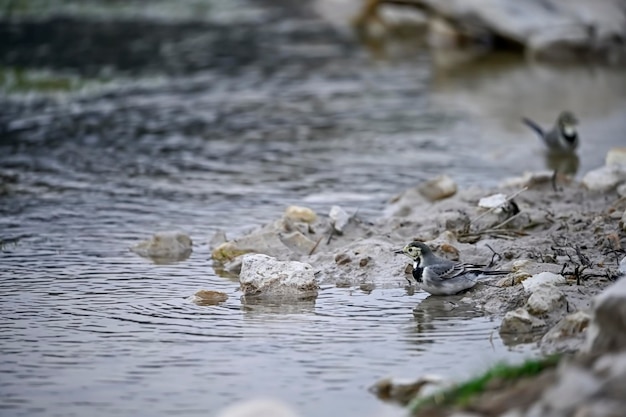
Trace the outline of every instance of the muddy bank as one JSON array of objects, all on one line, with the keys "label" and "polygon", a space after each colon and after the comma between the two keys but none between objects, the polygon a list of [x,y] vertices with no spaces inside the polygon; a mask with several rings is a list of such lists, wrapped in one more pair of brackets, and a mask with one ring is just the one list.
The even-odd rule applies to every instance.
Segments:
[{"label": "muddy bank", "polygon": [[[591,381],[588,395],[597,395],[603,401],[588,402],[597,416],[608,416],[620,407],[611,384],[623,384],[623,371],[605,373],[606,364],[613,360],[623,364],[623,355],[614,349],[619,332],[613,319],[621,316],[605,312],[607,304],[615,308],[614,292],[601,297],[612,302],[598,302],[598,295],[616,282],[623,273],[626,236],[625,165],[613,165],[609,156],[609,165],[589,173],[580,181],[546,172],[506,180],[498,187],[491,189],[472,188],[459,190],[451,179],[445,176],[419,185],[390,200],[384,216],[374,221],[366,221],[356,212],[349,213],[340,231],[336,228],[338,207],[334,207],[328,215],[297,207],[289,207],[280,219],[233,240],[220,233],[213,240],[214,267],[218,273],[238,276],[243,260],[251,253],[263,253],[282,261],[300,261],[311,267],[322,291],[329,286],[370,288],[406,287],[409,292],[421,290],[409,279],[411,270],[406,258],[394,254],[394,250],[413,240],[425,241],[441,256],[454,260],[486,264],[493,260],[498,268],[512,271],[504,277],[485,280],[472,289],[454,296],[430,296],[414,306],[413,313],[418,322],[422,316],[421,306],[438,302],[445,309],[480,311],[501,321],[499,332],[504,344],[537,343],[544,354],[572,355],[585,347],[586,355],[538,367],[530,363],[531,375],[508,378],[496,377],[471,401],[471,406],[445,405],[415,409],[417,415],[447,416],[460,409],[478,416],[496,416],[509,411],[524,415],[539,410],[546,415],[585,408],[579,400],[566,404],[558,399],[561,395],[574,398],[576,389],[569,381]],[[387,380],[382,381],[383,398],[408,404],[425,383],[433,382],[427,378],[397,386]],[[611,185],[598,188],[594,179],[607,171],[617,172]],[[492,202],[504,199],[509,203],[513,200],[519,210],[509,211]]]},{"label": "muddy bank", "polygon": [[[585,315],[574,316],[566,331],[542,337],[564,317],[589,309],[592,298],[618,277],[625,236],[622,223],[626,202],[618,193],[618,186],[626,177],[602,191],[592,190],[593,185],[585,183],[590,175],[581,182],[558,176],[555,183],[547,171],[505,181],[500,187],[489,190],[474,188],[457,191],[451,179],[445,177],[419,185],[392,199],[383,217],[374,221],[361,218],[358,212],[345,213],[345,224],[340,231],[336,227],[338,207],[334,207],[329,215],[308,213],[304,208],[288,208],[280,219],[233,240],[215,239],[213,251],[214,267],[218,273],[235,276],[240,273],[242,259],[249,253],[261,253],[283,261],[299,261],[311,266],[320,285],[372,288],[407,287],[414,291],[419,291],[410,278],[411,269],[405,257],[393,252],[412,240],[425,241],[439,255],[449,259],[480,264],[495,263],[494,268],[513,271],[504,277],[481,281],[475,288],[454,297],[452,305],[470,304],[495,317],[504,318],[500,331],[504,342],[511,345],[542,340],[544,352],[577,350],[579,344],[569,342],[586,328]],[[508,195],[518,208],[515,212],[488,207],[491,202]],[[498,193],[503,195],[485,199]],[[306,220],[300,216],[307,212]]]}]

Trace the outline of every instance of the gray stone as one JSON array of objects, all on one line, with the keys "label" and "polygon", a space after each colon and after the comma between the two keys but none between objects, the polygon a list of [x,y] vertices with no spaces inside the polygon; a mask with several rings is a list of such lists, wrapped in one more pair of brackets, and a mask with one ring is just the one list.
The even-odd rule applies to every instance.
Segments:
[{"label": "gray stone", "polygon": [[243,256],[241,271],[239,277],[241,291],[245,295],[296,296],[311,296],[317,294],[318,286],[312,266],[306,263],[294,261],[280,261],[264,254],[249,254]]},{"label": "gray stone", "polygon": [[275,231],[269,231],[262,230],[252,233],[241,238],[221,244],[212,251],[212,258],[221,263],[226,263],[232,261],[237,257],[247,253],[260,253],[276,257],[283,256],[289,251],[279,237],[279,234]]},{"label": "gray stone", "polygon": [[572,352],[579,350],[584,343],[586,331],[591,319],[591,315],[585,311],[579,311],[575,313],[567,315],[562,319],[542,337],[540,345],[543,353]]},{"label": "gray stone", "polygon": [[310,239],[300,232],[299,231],[295,231],[287,234],[280,234],[279,237],[281,241],[286,247],[295,252],[302,254],[308,255],[313,249],[317,243]]},{"label": "gray stone", "polygon": [[614,189],[619,185],[626,182],[626,165],[609,165],[611,166],[606,166],[590,171],[583,177],[582,182],[585,187],[591,191],[604,192],[608,192]]},{"label": "gray stone", "polygon": [[517,333],[528,333],[542,329],[546,326],[546,322],[538,318],[533,316],[524,308],[519,308],[515,310],[507,312],[504,317],[500,327],[500,333],[516,334]]},{"label": "gray stone", "polygon": [[550,184],[552,180],[553,176],[553,171],[539,171],[535,172],[524,172],[522,176],[509,178],[503,180],[499,185],[502,188],[513,188],[530,187],[542,184]]},{"label": "gray stone", "polygon": [[605,352],[612,352],[626,349],[626,279],[621,278],[610,287],[606,289],[593,300],[593,315],[592,324],[588,332],[586,350],[596,353]]},{"label": "gray stone", "polygon": [[442,175],[422,183],[417,187],[420,194],[430,201],[435,201],[447,198],[453,195],[457,192],[457,185],[448,175]]},{"label": "gray stone", "polygon": [[613,148],[608,151],[605,160],[605,166],[621,165],[626,166],[626,147],[616,147],[618,148]]},{"label": "gray stone", "polygon": [[344,210],[340,207],[335,205],[330,208],[329,217],[331,221],[331,225],[337,233],[342,234],[345,228],[348,224],[350,220],[351,216]]},{"label": "gray stone", "polygon": [[600,381],[589,371],[576,366],[569,366],[560,368],[558,383],[547,391],[544,396],[542,402],[546,410],[559,411],[568,415],[579,405],[584,403],[591,397],[600,390],[601,386]]}]

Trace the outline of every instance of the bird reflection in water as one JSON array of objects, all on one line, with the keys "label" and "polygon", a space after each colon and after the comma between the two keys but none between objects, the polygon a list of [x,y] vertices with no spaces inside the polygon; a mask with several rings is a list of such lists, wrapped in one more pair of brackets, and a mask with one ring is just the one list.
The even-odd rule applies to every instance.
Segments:
[{"label": "bird reflection in water", "polygon": [[568,175],[572,176],[576,174],[578,170],[580,162],[579,156],[575,153],[568,153],[550,152],[545,153],[545,160],[547,168],[556,173]]}]

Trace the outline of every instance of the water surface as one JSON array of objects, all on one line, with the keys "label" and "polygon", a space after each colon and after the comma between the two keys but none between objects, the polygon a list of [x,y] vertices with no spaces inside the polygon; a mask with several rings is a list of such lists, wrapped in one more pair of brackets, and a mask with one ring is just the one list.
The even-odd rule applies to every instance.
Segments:
[{"label": "water surface", "polygon": [[[498,322],[460,304],[452,310],[439,299],[397,288],[323,288],[317,300],[293,305],[241,304],[236,282],[214,274],[207,242],[218,229],[233,237],[279,216],[287,204],[308,205],[323,213],[336,203],[374,219],[391,196],[434,174],[447,173],[462,185],[492,186],[504,177],[544,167],[539,141],[518,122],[522,114],[548,125],[564,106],[576,111],[582,120],[581,172],[601,164],[606,150],[624,142],[625,75],[609,69],[587,68],[563,69],[524,64],[510,56],[449,69],[425,52],[381,59],[351,37],[316,17],[306,5],[286,7],[279,2],[263,2],[244,11],[220,10],[219,19],[167,22],[154,18],[114,22],[72,17],[0,24],[0,57],[3,66],[46,70],[91,80],[90,88],[53,95],[14,93],[0,97],[0,270],[0,358],[2,415],[26,416],[119,415],[210,415],[219,408],[250,396],[267,395],[285,400],[305,415],[374,415],[388,409],[365,390],[377,380],[388,375],[414,377],[430,372],[456,378],[471,375],[500,359],[518,360],[533,353],[532,347],[506,347],[497,335]],[[194,254],[182,263],[158,265],[129,253],[128,247],[156,231],[176,229],[189,233],[194,241]],[[186,299],[200,288],[226,292],[230,299],[217,306],[197,306]],[[417,316],[411,310],[421,303]]]}]

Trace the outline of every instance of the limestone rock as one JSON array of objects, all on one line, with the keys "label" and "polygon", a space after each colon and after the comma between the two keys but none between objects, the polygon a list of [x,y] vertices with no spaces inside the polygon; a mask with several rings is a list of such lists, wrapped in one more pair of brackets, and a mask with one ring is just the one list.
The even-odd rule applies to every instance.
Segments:
[{"label": "limestone rock", "polygon": [[180,232],[160,232],[155,234],[149,239],[141,242],[130,248],[131,251],[143,257],[148,257],[157,260],[165,260],[178,261],[186,259],[192,253],[192,240],[187,234]]},{"label": "limestone rock", "polygon": [[280,239],[278,233],[274,231],[261,231],[259,232],[250,234],[238,239],[224,243],[220,245],[212,251],[212,258],[216,261],[223,263],[231,261],[237,257],[247,253],[260,253],[272,256],[279,256],[289,251]]},{"label": "limestone rock", "polygon": [[281,241],[286,247],[295,252],[302,254],[309,254],[313,249],[317,243],[310,239],[300,232],[295,230],[294,232],[286,234],[281,234],[279,237]]},{"label": "limestone rock", "polygon": [[329,218],[331,219],[331,224],[334,229],[338,234],[342,234],[345,228],[349,222],[351,216],[344,210],[340,207],[335,205],[331,207],[329,214]]},{"label": "limestone rock", "polygon": [[592,323],[588,332],[587,349],[595,353],[619,351],[626,349],[626,279],[621,278],[610,287],[606,289],[593,300],[593,316]]},{"label": "limestone rock", "polygon": [[538,316],[546,314],[565,307],[566,299],[562,291],[552,285],[541,285],[533,291],[526,304],[526,308],[530,314]]},{"label": "limestone rock", "polygon": [[245,296],[252,295],[287,296],[309,296],[316,295],[318,286],[312,266],[306,263],[291,261],[280,261],[264,254],[248,254],[243,257],[241,270],[239,278],[241,290]]},{"label": "limestone rock", "polygon": [[561,275],[549,272],[542,272],[533,276],[523,281],[522,284],[526,292],[532,293],[542,286],[547,285],[561,285],[566,283],[566,279]]},{"label": "limestone rock", "polygon": [[426,181],[418,186],[419,193],[430,201],[435,201],[447,198],[453,195],[457,192],[457,185],[448,175],[442,175],[427,181]]},{"label": "limestone rock", "polygon": [[519,308],[515,310],[507,312],[503,319],[500,329],[500,333],[528,333],[539,330],[546,326],[545,321],[533,316],[524,308]]},{"label": "limestone rock", "polygon": [[605,166],[620,165],[626,165],[626,147],[616,147],[618,148],[613,148],[608,151],[605,160]]},{"label": "limestone rock", "polygon": [[553,177],[553,171],[538,171],[536,172],[525,172],[522,176],[518,177],[508,178],[504,180],[500,183],[500,187],[505,188],[518,188],[527,187],[531,188],[538,185],[547,184],[551,184]]},{"label": "limestone rock", "polygon": [[291,205],[286,208],[284,215],[285,217],[297,222],[314,223],[317,218],[316,212],[311,209],[306,207]]},{"label": "limestone rock", "polygon": [[543,353],[570,352],[576,351],[583,345],[585,333],[591,319],[591,315],[585,311],[580,311],[566,316],[562,319],[543,336],[540,344]]},{"label": "limestone rock", "polygon": [[585,187],[591,191],[604,192],[608,192],[614,189],[619,185],[626,182],[626,165],[609,165],[590,171],[583,177],[582,182]]},{"label": "limestone rock", "polygon": [[478,203],[479,207],[487,209],[492,209],[497,208],[505,204],[507,200],[507,196],[501,193],[497,193],[486,197],[481,198]]}]

